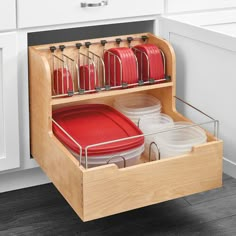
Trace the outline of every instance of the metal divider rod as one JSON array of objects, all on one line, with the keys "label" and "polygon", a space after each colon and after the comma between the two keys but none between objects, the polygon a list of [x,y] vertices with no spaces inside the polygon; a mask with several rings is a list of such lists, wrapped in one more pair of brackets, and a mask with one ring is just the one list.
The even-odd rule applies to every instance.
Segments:
[{"label": "metal divider rod", "polygon": [[164,75],[166,75],[166,60],[165,55],[163,51],[159,49],[161,53],[163,61],[163,67]]},{"label": "metal divider rod", "polygon": [[[97,64],[97,68],[98,76],[100,75],[100,65],[102,69],[102,72],[101,70],[102,74],[104,83],[105,86],[105,79],[104,81],[105,71],[105,65],[103,60],[100,56],[96,54],[91,51],[89,52],[94,56],[92,57],[97,59],[96,60],[97,63],[95,63],[95,59],[94,59],[94,63]],[[97,73],[95,73],[95,81],[97,86],[97,83],[99,79],[97,77]],[[101,85],[99,82],[99,86]]]},{"label": "metal divider rod", "polygon": [[[213,122],[215,121],[207,121],[209,122],[204,122],[197,124],[193,124],[189,126],[184,126],[176,128],[171,128],[163,130],[157,132],[153,132],[148,134],[142,134],[125,138],[108,141],[95,144],[92,144],[85,147],[85,167],[87,170],[88,166],[88,149],[94,147],[109,144],[124,141],[147,136],[161,133],[170,132],[175,131],[173,130],[185,129],[191,127],[199,126],[201,125],[208,124]],[[66,134],[79,148],[80,152],[79,159],[80,164],[81,164],[82,152],[82,148],[80,144],[71,136],[52,118],[51,118],[53,123],[55,123],[58,128],[62,130],[62,132]],[[158,149],[160,155],[159,147],[156,145]],[[150,157],[150,151],[149,152],[149,159]],[[150,149],[150,147],[148,148]],[[218,125],[218,122],[217,123]],[[159,157],[160,159],[160,156]]]},{"label": "metal divider rod", "polygon": [[[75,67],[76,71],[75,74],[77,74],[77,81],[78,89],[80,89],[80,83],[79,78],[80,80],[79,75],[79,64],[75,63]],[[74,93],[75,95],[75,84],[73,87]],[[74,83],[75,83],[75,82],[74,81]]]},{"label": "metal divider rod", "polygon": [[[117,59],[120,65],[120,81],[122,86],[123,77],[122,74],[122,62],[120,58],[115,54],[107,50],[108,54],[109,54],[108,58],[108,62],[109,68],[108,67],[109,75],[110,78],[110,59],[109,61],[110,57],[110,54],[114,56],[114,58],[115,58]],[[115,79],[116,77],[116,65],[115,61],[116,63],[115,59],[114,60],[114,69]],[[110,86],[110,82],[109,80],[109,84]],[[122,87],[123,86],[119,87],[122,88]],[[115,87],[114,85],[113,87]],[[117,86],[116,88],[118,88]]]},{"label": "metal divider rod", "polygon": [[[117,85],[116,71],[116,57],[113,57],[113,66],[114,80],[114,84]],[[120,78],[120,82],[122,85],[122,78]]]},{"label": "metal divider rod", "polygon": [[64,60],[63,59],[62,70],[62,78],[61,79],[62,91],[63,95],[65,93],[64,88],[64,68],[65,64],[66,64]]},{"label": "metal divider rod", "polygon": [[78,52],[78,63],[77,74],[77,78],[78,82],[77,80],[78,86],[78,90],[82,89],[81,88],[80,83],[80,52]]},{"label": "metal divider rod", "polygon": [[215,119],[204,112],[199,109],[195,107],[189,103],[176,96],[174,96],[176,99],[180,101],[194,109],[202,114],[206,116],[212,120],[216,121],[216,119]]},{"label": "metal divider rod", "polygon": [[217,120],[215,120],[215,127],[216,125],[215,129],[215,133],[214,134],[217,139],[219,138],[219,121]]},{"label": "metal divider rod", "polygon": [[[75,67],[76,68],[78,68],[77,63],[74,61],[76,60],[63,53],[62,56],[63,54],[63,58],[66,58],[67,62],[68,63],[65,63],[67,71],[66,74],[67,72],[67,93],[69,90],[69,74],[71,71],[72,81],[72,89],[74,94],[75,90],[74,88],[75,80],[75,72],[73,68],[73,64]],[[68,62],[69,60],[70,62],[70,63]]]},{"label": "metal divider rod", "polygon": [[[59,86],[60,88],[59,83],[59,67],[61,66],[60,63],[61,65],[60,61],[57,60],[56,63],[57,65],[56,66],[57,80],[57,87],[56,91],[57,89],[57,94],[61,94],[59,92]],[[55,61],[55,58],[54,59]]]},{"label": "metal divider rod", "polygon": [[158,134],[160,133],[171,132],[175,130],[184,129],[191,127],[200,126],[200,125],[212,123],[214,121],[207,121],[209,122],[205,122],[198,124],[193,124],[189,126],[184,126],[176,128],[171,128],[163,130],[157,132],[153,132],[148,134],[143,134],[129,137],[115,140],[108,141],[95,144],[92,144],[85,147],[85,167],[87,170],[88,166],[88,162],[87,164],[88,158],[88,149],[91,148],[103,145],[119,142],[128,140],[133,139],[150,135]]},{"label": "metal divider rod", "polygon": [[197,124],[193,124],[189,126],[184,126],[176,128],[171,128],[163,130],[157,131],[159,132],[154,132],[147,134],[144,135],[144,134],[133,136],[125,138],[114,140],[103,142],[95,144],[92,144],[85,147],[85,164],[87,170],[88,165],[87,161],[88,157],[88,149],[94,147],[109,144],[113,143],[118,142],[124,141],[137,138],[146,136],[151,135],[167,132],[170,132],[175,130],[184,129],[191,127],[199,126],[202,125],[211,123],[214,121],[207,121],[209,122],[205,122]]},{"label": "metal divider rod", "polygon": [[51,93],[52,91],[52,95],[55,94],[56,94],[55,88],[54,85],[55,87],[54,82],[54,72],[55,68],[54,61],[54,54],[55,56],[54,51],[56,50],[51,51],[52,53],[51,61],[52,65],[51,63],[52,69],[51,75],[52,77],[51,82],[52,86],[52,90]]},{"label": "metal divider rod", "polygon": [[[96,66],[93,59],[89,56],[83,53],[79,52],[79,57],[82,56],[83,56],[83,66],[82,64],[83,68],[82,66],[83,74],[83,79],[84,89],[86,85],[85,80],[85,69],[84,64],[85,66],[87,62],[89,74],[89,91],[92,91],[91,88],[90,71],[91,73],[90,62],[93,66],[95,71],[96,67]],[[77,94],[79,93],[74,93]]]},{"label": "metal divider rod", "polygon": [[126,160],[123,156],[119,155],[116,156],[115,154],[114,156],[110,157],[107,162],[108,165],[113,158],[118,158],[119,157],[123,160],[124,164],[124,169],[126,166]]},{"label": "metal divider rod", "polygon": [[69,133],[64,129],[52,118],[51,119],[52,121],[63,133],[77,145],[80,151],[79,158],[79,164],[81,165],[82,152],[82,148],[81,146]]},{"label": "metal divider rod", "polygon": [[111,83],[111,75],[110,66],[110,62],[111,58],[110,60],[110,55],[108,52],[108,69],[107,67],[108,72],[109,82],[109,87]]},{"label": "metal divider rod", "polygon": [[[58,68],[61,66],[58,66],[58,63],[61,62],[64,68],[64,60],[60,58],[54,54],[53,53],[54,60],[55,62],[55,57],[57,59],[56,62],[57,65],[56,66],[57,80],[57,90],[56,88],[57,92],[57,95],[60,95],[59,90],[59,73]],[[52,96],[52,98],[54,97],[56,96]],[[63,73],[63,69],[62,72]],[[61,75],[63,76],[63,74]]]},{"label": "metal divider rod", "polygon": [[[133,47],[134,51],[135,49],[135,54],[134,54],[138,65],[137,55],[136,57],[136,52],[139,52],[141,57],[141,66],[140,73],[142,76],[143,78],[143,54],[146,58],[147,62],[147,78],[149,78],[150,66],[150,61],[148,55],[144,52],[137,48]],[[160,81],[159,79],[158,81]]]},{"label": "metal divider rod", "polygon": [[142,137],[144,137],[144,134],[140,134],[142,135],[138,135],[124,138],[113,140],[99,143],[95,144],[92,144],[85,147],[85,167],[87,170],[88,166],[88,162],[87,164],[88,158],[88,149],[91,148],[103,145],[114,143],[128,140],[137,138]]},{"label": "metal divider rod", "polygon": [[157,149],[158,153],[158,160],[162,159],[160,157],[161,152],[160,154],[160,149],[156,143],[157,142],[151,142],[149,146],[149,163],[151,161],[151,157],[152,147],[154,144]]},{"label": "metal divider rod", "polygon": [[64,60],[55,55],[52,55],[61,62],[62,62],[63,64]]}]

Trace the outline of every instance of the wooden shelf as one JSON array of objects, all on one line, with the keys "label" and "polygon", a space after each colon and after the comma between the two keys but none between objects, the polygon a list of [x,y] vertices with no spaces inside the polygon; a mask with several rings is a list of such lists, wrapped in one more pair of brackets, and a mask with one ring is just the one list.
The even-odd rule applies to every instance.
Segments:
[{"label": "wooden shelf", "polygon": [[57,105],[73,103],[75,102],[88,100],[92,99],[103,98],[120,95],[133,93],[136,92],[148,91],[166,87],[171,87],[173,86],[173,82],[166,82],[164,83],[156,84],[140,86],[131,88],[124,89],[120,89],[108,91],[103,91],[95,93],[85,94],[79,95],[75,95],[71,97],[69,97],[53,98],[51,103],[53,107],[54,106]]}]

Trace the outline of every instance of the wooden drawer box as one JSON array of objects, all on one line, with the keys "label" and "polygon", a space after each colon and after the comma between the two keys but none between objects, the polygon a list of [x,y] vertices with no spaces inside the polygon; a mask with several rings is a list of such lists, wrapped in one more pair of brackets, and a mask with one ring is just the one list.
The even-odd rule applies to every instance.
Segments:
[{"label": "wooden drawer box", "polygon": [[[101,98],[109,104],[111,99],[119,95],[138,92],[153,95],[162,101],[163,112],[169,115],[176,121],[184,121],[188,119],[177,112],[175,106],[175,56],[172,48],[166,41],[148,33],[142,34],[130,35],[134,38],[140,38],[144,35],[148,37],[148,42],[156,44],[164,52],[166,59],[166,73],[172,77],[170,81],[142,86],[78,95],[70,97],[52,98],[51,78],[52,72],[51,53],[49,49],[50,45],[35,46],[29,48],[30,84],[31,151],[33,156],[58,189],[83,221],[87,221],[145,206],[219,187],[222,185],[222,142],[207,132],[207,143],[194,147],[191,153],[171,158],[148,162],[144,156],[141,163],[130,167],[118,169],[115,164],[111,164],[93,168],[85,169],[79,162],[62,144],[54,135],[52,131],[52,110],[66,106],[96,101]],[[66,43],[66,55],[73,55],[75,49],[71,46],[77,42]],[[97,43],[102,39],[95,39],[89,41],[97,47],[97,51],[102,50],[102,46]],[[113,41],[113,37],[105,39],[109,42]],[[114,46],[111,42],[106,48]],[[55,44],[57,49],[60,44]],[[80,41],[84,45],[85,41]],[[119,36],[123,38],[128,36]]]}]

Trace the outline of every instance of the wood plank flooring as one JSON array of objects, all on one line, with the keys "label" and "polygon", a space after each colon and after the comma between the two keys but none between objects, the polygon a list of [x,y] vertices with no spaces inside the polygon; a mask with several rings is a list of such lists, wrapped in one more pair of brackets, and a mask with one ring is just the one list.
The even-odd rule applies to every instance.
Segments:
[{"label": "wood plank flooring", "polygon": [[224,186],[221,188],[162,203],[147,207],[84,223],[80,220],[60,194],[52,184],[48,184],[30,188],[0,194],[0,236],[12,236],[16,235],[29,236],[48,236],[69,236],[73,235],[86,236],[114,236],[118,235],[127,236],[154,236],[158,235],[165,236],[199,235],[208,236],[232,236],[236,235],[236,180],[224,174]]}]

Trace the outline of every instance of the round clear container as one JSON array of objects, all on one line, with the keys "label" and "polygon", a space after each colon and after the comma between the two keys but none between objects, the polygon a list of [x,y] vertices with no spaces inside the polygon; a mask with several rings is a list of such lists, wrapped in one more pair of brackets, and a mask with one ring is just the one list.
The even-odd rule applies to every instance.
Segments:
[{"label": "round clear container", "polygon": [[150,95],[144,94],[136,94],[134,95],[125,95],[121,97],[116,98],[113,105],[116,109],[122,113],[130,119],[137,125],[138,125],[140,119],[145,116],[151,116],[155,115],[156,116],[160,114],[161,110],[161,102],[156,98]]},{"label": "round clear container", "polygon": [[175,156],[187,153],[191,151],[193,146],[201,144],[206,142],[207,138],[206,134],[204,130],[197,126],[191,126],[194,124],[187,122],[175,122],[172,130],[155,135],[154,141],[158,146],[160,150],[161,154],[161,158],[169,157],[171,156]]},{"label": "round clear container", "polygon": [[162,113],[158,114],[160,115],[154,116],[144,116],[141,118],[140,119],[139,123],[139,127],[142,131],[145,134],[149,134],[157,132],[164,129],[169,128],[174,126],[174,122],[172,118],[166,114]]},{"label": "round clear container", "polygon": [[126,113],[126,114],[133,115],[143,115],[152,113],[154,111],[160,111],[161,109],[161,102],[156,98],[150,95],[144,94],[136,94],[134,95],[124,95],[121,97],[116,98],[114,102],[114,107],[117,107],[118,109],[119,110]]},{"label": "round clear container", "polygon": [[149,155],[149,148],[151,143],[155,141],[154,139],[158,132],[162,131],[166,129],[169,129],[174,126],[174,122],[172,118],[166,114],[162,113],[158,114],[160,115],[152,116],[145,116],[140,119],[139,123],[139,127],[141,130],[145,135],[145,148],[144,155],[147,156]]}]

